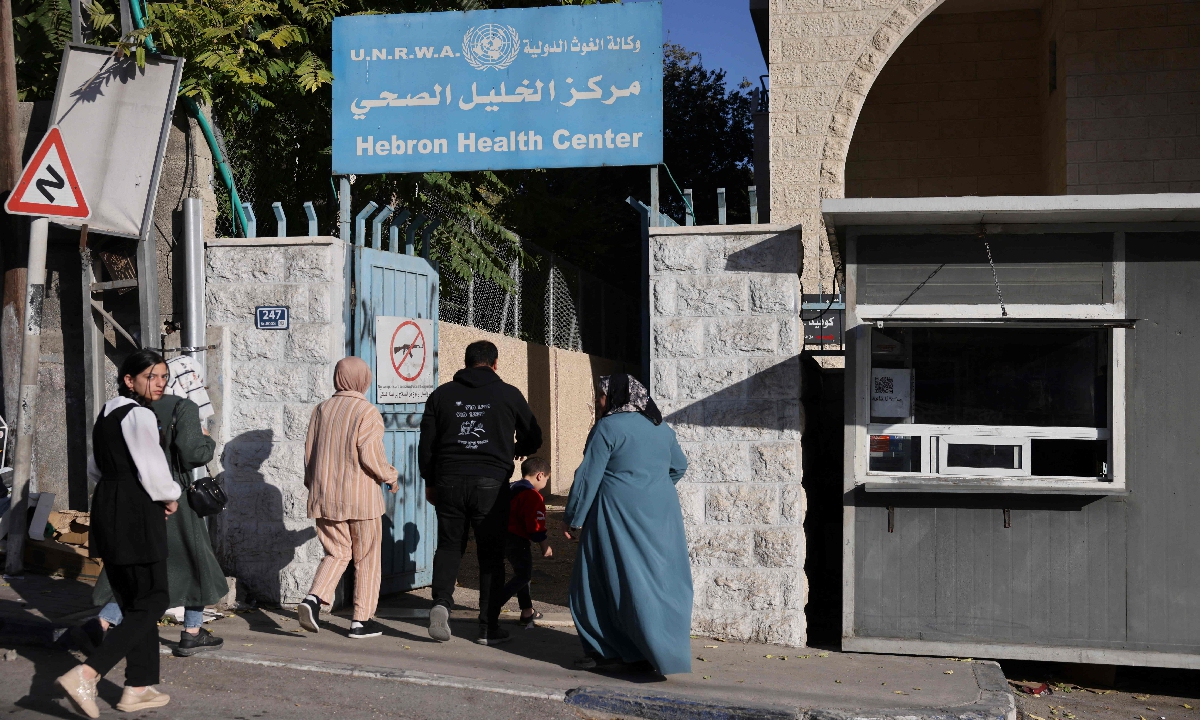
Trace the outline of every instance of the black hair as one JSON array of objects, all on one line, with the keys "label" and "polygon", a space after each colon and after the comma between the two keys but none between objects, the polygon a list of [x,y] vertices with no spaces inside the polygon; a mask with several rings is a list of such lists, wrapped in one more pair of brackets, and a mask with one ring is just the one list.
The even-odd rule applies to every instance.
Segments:
[{"label": "black hair", "polygon": [[127,356],[120,366],[117,376],[118,393],[122,396],[130,398],[141,403],[145,404],[145,399],[137,395],[135,391],[128,387],[123,380],[127,376],[137,376],[148,368],[165,363],[164,357],[151,349],[140,349]]},{"label": "black hair", "polygon": [[523,477],[530,477],[540,473],[551,474],[551,465],[546,459],[540,456],[530,456],[521,464],[521,472]]},{"label": "black hair", "polygon": [[470,368],[478,366],[490,366],[497,362],[498,356],[498,350],[495,344],[489,341],[484,340],[480,340],[471,343],[467,346],[464,359],[465,363],[465,367]]}]

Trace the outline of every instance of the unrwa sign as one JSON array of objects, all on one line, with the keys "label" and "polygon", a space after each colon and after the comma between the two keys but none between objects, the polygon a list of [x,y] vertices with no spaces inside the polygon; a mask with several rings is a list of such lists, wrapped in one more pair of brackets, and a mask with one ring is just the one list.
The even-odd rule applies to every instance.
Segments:
[{"label": "unrwa sign", "polygon": [[333,33],[333,173],[350,174],[616,165],[654,165],[662,161],[662,10],[659,2],[562,7],[342,17],[335,19]]}]

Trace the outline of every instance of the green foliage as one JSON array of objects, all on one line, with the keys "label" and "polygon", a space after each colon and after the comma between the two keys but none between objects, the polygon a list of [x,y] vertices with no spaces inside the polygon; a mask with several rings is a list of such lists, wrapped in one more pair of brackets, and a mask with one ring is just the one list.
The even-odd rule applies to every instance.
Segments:
[{"label": "green foliage", "polygon": [[[744,91],[750,86],[746,80],[737,89],[727,90],[724,70],[705,70],[699,54],[675,44],[666,44],[664,48],[664,157],[680,187],[692,187],[698,225],[717,223],[716,189],[726,187],[729,223],[749,221],[748,185],[753,184],[753,130],[749,97]],[[660,178],[662,209],[682,224],[685,216],[683,200],[663,172]]]},{"label": "green foliage", "polygon": [[21,101],[52,99],[56,86],[59,66],[65,44],[71,40],[71,13],[69,0],[12,0],[12,5],[18,90],[18,96]]}]

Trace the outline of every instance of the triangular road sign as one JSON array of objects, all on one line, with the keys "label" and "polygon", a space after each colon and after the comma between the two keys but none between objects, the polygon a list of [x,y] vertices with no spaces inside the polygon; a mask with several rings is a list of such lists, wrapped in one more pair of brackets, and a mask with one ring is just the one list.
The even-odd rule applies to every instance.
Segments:
[{"label": "triangular road sign", "polygon": [[39,145],[22,173],[19,181],[5,204],[5,209],[8,213],[51,217],[87,218],[90,211],[66,151],[59,129],[55,126],[51,128]]}]

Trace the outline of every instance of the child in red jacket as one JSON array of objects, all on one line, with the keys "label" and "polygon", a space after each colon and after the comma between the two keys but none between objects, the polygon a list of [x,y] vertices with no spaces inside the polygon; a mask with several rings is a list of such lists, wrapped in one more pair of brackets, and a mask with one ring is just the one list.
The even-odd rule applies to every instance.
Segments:
[{"label": "child in red jacket", "polygon": [[516,594],[521,610],[520,624],[527,626],[543,616],[533,609],[529,587],[532,573],[531,542],[536,542],[545,558],[553,557],[552,547],[547,543],[546,508],[541,492],[546,486],[550,478],[550,465],[543,457],[533,456],[526,459],[521,466],[522,479],[509,487],[511,495],[508,530],[506,545],[506,555],[513,568],[514,576],[504,587],[501,606]]}]

